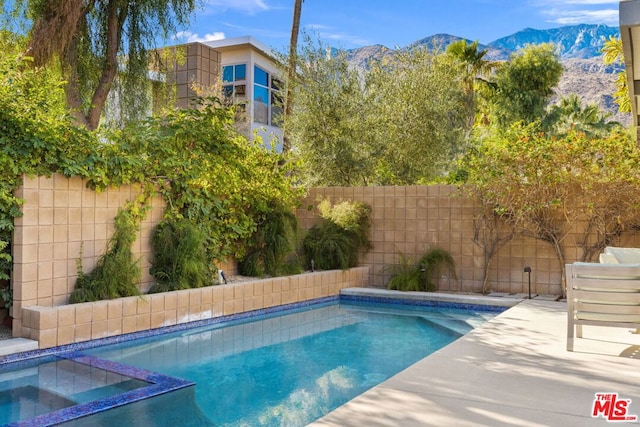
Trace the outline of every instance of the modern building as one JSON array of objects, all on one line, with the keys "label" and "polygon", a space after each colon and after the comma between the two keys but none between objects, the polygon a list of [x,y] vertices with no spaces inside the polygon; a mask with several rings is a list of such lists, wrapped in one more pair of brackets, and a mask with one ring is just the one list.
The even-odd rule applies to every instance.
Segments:
[{"label": "modern building", "polygon": [[280,125],[280,119],[282,112],[282,86],[275,56],[271,50],[253,37],[247,36],[220,40],[191,43],[167,48],[174,52],[179,50],[186,55],[186,59],[174,54],[174,64],[168,68],[174,70],[167,76],[168,80],[176,85],[176,105],[183,108],[188,107],[192,99],[198,95],[198,87],[216,91],[218,96],[222,95],[223,99],[238,105],[238,127],[250,139],[255,135],[260,136],[266,146],[282,150],[282,131]]}]

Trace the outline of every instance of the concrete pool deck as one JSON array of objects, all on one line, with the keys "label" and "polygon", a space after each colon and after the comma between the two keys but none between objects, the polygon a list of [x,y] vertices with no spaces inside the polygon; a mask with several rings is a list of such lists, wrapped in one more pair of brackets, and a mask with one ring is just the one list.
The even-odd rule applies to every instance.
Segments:
[{"label": "concrete pool deck", "polygon": [[504,426],[558,426],[567,427],[602,426],[611,424],[601,416],[591,417],[595,392],[618,393],[620,399],[631,399],[627,415],[640,415],[640,336],[624,328],[584,327],[584,338],[576,339],[574,352],[566,352],[566,303],[533,299],[523,301],[458,340],[342,406],[311,425],[315,427],[334,426]]}]

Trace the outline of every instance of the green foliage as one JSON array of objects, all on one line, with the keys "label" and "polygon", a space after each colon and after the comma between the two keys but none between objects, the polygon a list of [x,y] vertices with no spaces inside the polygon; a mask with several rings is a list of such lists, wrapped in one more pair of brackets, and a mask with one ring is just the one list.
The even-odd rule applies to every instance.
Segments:
[{"label": "green foliage", "polygon": [[357,266],[357,247],[349,232],[335,224],[330,222],[324,222],[320,225],[314,225],[309,231],[303,242],[303,250],[308,261],[307,265],[311,265],[312,260],[317,269],[323,270],[338,269],[345,269]]},{"label": "green foliage", "polygon": [[8,274],[12,269],[12,257],[7,251],[8,241],[0,241],[0,302],[4,303],[3,308],[10,308],[13,303],[13,293],[10,287],[10,275]]},{"label": "green foliage", "polygon": [[8,235],[6,240],[0,240],[0,281],[10,281],[10,274],[9,274],[13,267],[12,258],[9,252],[9,244],[8,239],[12,236]]},{"label": "green foliage", "polygon": [[152,237],[152,242],[154,258],[150,272],[156,279],[156,283],[148,292],[153,293],[208,286],[212,284],[212,273],[210,269],[205,245],[206,237],[199,228],[190,221],[185,219],[168,219],[158,225]]},{"label": "green foliage", "polygon": [[134,258],[131,247],[136,238],[140,222],[144,217],[148,208],[148,194],[142,196],[119,211],[115,219],[115,228],[114,233],[109,242],[105,254],[100,257],[94,269],[86,275],[83,271],[81,257],[77,263],[78,269],[78,277],[74,290],[70,296],[69,303],[76,303],[102,300],[130,296],[140,295],[138,287],[141,271],[138,260]]},{"label": "green foliage", "polygon": [[0,300],[3,304],[2,308],[10,308],[13,304],[13,294],[12,289],[7,285],[3,285],[5,286],[0,287]]},{"label": "green foliage", "polygon": [[[145,187],[155,184],[167,203],[166,218],[187,218],[198,225],[206,236],[208,265],[216,259],[242,256],[246,249],[244,242],[255,232],[259,223],[278,205],[292,209],[297,205],[302,190],[296,187],[295,162],[287,162],[284,156],[267,150],[260,141],[250,142],[233,130],[233,110],[221,108],[216,99],[200,100],[199,109],[170,111],[165,118],[152,118],[132,124],[122,130],[90,132],[75,126],[64,109],[62,83],[55,73],[23,66],[28,59],[16,54],[8,54],[0,58],[0,168],[0,242],[6,242],[0,253],[9,256],[8,246],[13,228],[13,219],[21,215],[20,204],[14,193],[23,176],[47,176],[54,172],[87,178],[97,192],[109,186],[140,183]],[[80,275],[80,285],[74,300],[83,300],[102,295],[114,295],[111,291],[95,292],[86,275]],[[1,274],[8,275],[11,262],[0,255]],[[127,257],[119,250],[113,249],[111,257]],[[107,261],[100,269],[108,271],[112,266]],[[95,272],[98,283],[107,277]],[[120,248],[126,244],[118,237],[116,246]]]},{"label": "green foliage", "polygon": [[336,225],[342,229],[350,233],[357,247],[357,250],[364,251],[371,249],[371,244],[369,238],[369,234],[371,226],[371,208],[367,204],[357,201],[342,201],[332,206],[329,200],[325,199],[318,204],[318,209],[322,218]]},{"label": "green foliage", "polygon": [[399,255],[399,262],[384,269],[392,275],[387,285],[388,289],[407,291],[421,291],[434,292],[437,288],[436,282],[443,268],[448,268],[455,277],[455,263],[451,255],[445,250],[438,248],[434,248],[425,252],[417,262],[411,257],[401,253]]},{"label": "green foliage", "polygon": [[64,0],[28,0],[14,2],[14,14],[28,13],[29,32],[29,48],[37,66],[58,65],[67,83],[64,87],[69,110],[73,112],[77,123],[90,129],[97,128],[105,101],[116,80],[125,90],[118,107],[137,119],[146,112],[145,103],[148,84],[149,50],[155,48],[158,41],[162,38],[166,40],[176,34],[178,28],[186,25],[196,5],[197,0],[142,0],[131,2],[116,0],[84,2],[71,2]]},{"label": "green foliage", "polygon": [[300,83],[295,86],[295,102],[292,113],[285,118],[284,129],[300,157],[307,185],[341,185],[350,186],[361,185],[371,180],[375,166],[375,157],[372,151],[376,147],[370,137],[371,121],[367,115],[369,110],[361,84],[359,71],[351,67],[343,53],[327,58],[327,48],[321,45],[315,47],[308,36],[299,56],[298,69]]},{"label": "green foliage", "polygon": [[31,59],[20,54],[25,42],[17,36],[6,32],[0,32],[0,47],[4,54],[0,58],[0,280],[9,276],[12,264],[9,247],[14,226],[14,218],[21,216],[21,200],[13,193],[22,181],[22,176],[47,176],[54,172],[62,173],[67,176],[78,175],[85,177],[96,160],[95,152],[96,140],[87,132],[74,127],[64,108],[62,82],[55,70],[26,67]]},{"label": "green foliage", "polygon": [[621,127],[620,124],[614,121],[606,121],[611,113],[602,113],[598,105],[594,103],[584,106],[576,94],[572,94],[562,98],[555,104],[551,106],[547,115],[543,121],[543,127],[553,134],[566,134],[572,131],[582,132],[589,136],[601,136],[606,137],[615,127]]},{"label": "green foliage", "polygon": [[382,184],[412,184],[429,181],[442,174],[462,145],[468,115],[463,102],[465,94],[459,73],[450,72],[455,65],[452,57],[441,53],[434,54],[422,49],[403,52],[369,64],[365,70],[350,67],[343,53],[327,57],[327,49],[308,41],[299,57],[299,82],[295,87],[295,103],[292,113],[285,119],[285,129],[300,156],[306,183],[311,185],[348,186]]},{"label": "green foliage", "polygon": [[554,94],[553,88],[557,85],[563,72],[563,68],[555,48],[552,44],[542,44],[540,45],[530,45],[517,51],[513,54],[508,62],[498,68],[493,83],[495,88],[491,96],[495,115],[500,125],[504,127],[516,122],[521,121],[527,124],[540,120],[545,116],[547,103]]},{"label": "green foliage", "polygon": [[372,147],[377,150],[375,183],[383,185],[406,185],[429,182],[442,175],[451,165],[457,153],[463,147],[468,115],[465,106],[466,97],[461,73],[452,72],[456,67],[456,63],[451,56],[441,52],[431,52],[425,49],[417,49],[401,53],[373,65],[366,79],[367,103],[373,137],[371,143]]},{"label": "green foliage", "polygon": [[261,277],[265,275],[276,276],[292,271],[296,267],[287,263],[287,258],[294,250],[297,225],[297,220],[294,214],[289,210],[276,207],[267,214],[247,243],[247,255],[239,264],[239,271],[242,275]]},{"label": "green foliage", "polygon": [[[615,64],[624,65],[624,53],[622,44],[622,40],[618,37],[611,36],[605,42],[602,50],[603,54],[603,63],[607,65]],[[626,71],[623,69],[617,73],[616,84],[616,91],[614,94],[614,99],[619,108],[619,112],[625,112],[629,113],[632,111],[631,106],[631,101],[629,97],[628,83],[627,80]]]},{"label": "green foliage", "polygon": [[453,57],[462,75],[462,85],[464,92],[464,101],[467,117],[466,129],[470,133],[476,117],[476,87],[482,88],[488,84],[486,79],[497,66],[497,62],[491,61],[484,59],[488,51],[487,49],[481,50],[478,49],[479,43],[477,40],[469,44],[466,39],[461,39],[447,46],[446,53]]},{"label": "green foliage", "polygon": [[390,278],[386,288],[393,290],[412,291],[424,291],[425,289],[426,280],[423,273],[413,257],[400,253],[398,255],[398,262],[385,267],[384,271],[390,274]]},{"label": "green foliage", "polygon": [[564,268],[565,260],[563,241],[574,223],[580,222],[584,235],[577,243],[583,248],[583,260],[588,260],[606,245],[615,242],[624,230],[635,227],[637,209],[640,203],[637,190],[640,185],[640,151],[630,135],[615,131],[605,137],[589,136],[582,132],[570,131],[562,135],[552,136],[542,133],[535,124],[526,127],[518,125],[482,140],[476,151],[470,152],[464,167],[469,173],[466,188],[481,201],[481,205],[490,207],[516,231],[550,244],[555,251],[560,269]]},{"label": "green foliage", "polygon": [[167,218],[185,218],[197,225],[207,237],[206,246],[210,260],[222,260],[229,257],[242,258],[246,252],[246,243],[266,216],[274,209],[293,208],[297,205],[302,189],[295,186],[296,176],[293,172],[296,163],[285,161],[285,156],[266,149],[260,140],[250,142],[233,130],[233,110],[221,107],[217,98],[199,99],[199,108],[172,111],[163,118],[152,117],[142,122],[132,123],[123,130],[112,132],[110,138],[117,143],[103,147],[104,168],[111,176],[103,176],[93,182],[99,187],[112,184],[112,180],[123,181],[151,180],[159,183],[161,193],[169,205],[165,213]]},{"label": "green foliage", "polygon": [[332,207],[327,200],[320,203],[319,209],[324,220],[321,224],[312,227],[303,241],[303,250],[309,266],[312,260],[316,268],[325,270],[332,269],[344,269],[357,266],[359,253],[368,251],[371,247],[369,236],[371,221],[371,208],[364,203],[344,201]]}]

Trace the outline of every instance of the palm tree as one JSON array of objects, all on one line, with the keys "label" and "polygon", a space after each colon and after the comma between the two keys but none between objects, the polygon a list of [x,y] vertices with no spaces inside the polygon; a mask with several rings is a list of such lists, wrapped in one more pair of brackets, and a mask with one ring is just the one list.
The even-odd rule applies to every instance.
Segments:
[{"label": "palm tree", "polygon": [[[287,118],[291,115],[294,95],[293,88],[296,73],[297,53],[297,46],[299,31],[301,11],[303,0],[294,0],[294,9],[293,18],[290,41],[288,64],[288,75],[284,114],[285,124]],[[290,151],[291,145],[285,127],[285,131],[283,135],[283,151],[286,152]]]},{"label": "palm tree", "polygon": [[[621,39],[613,36],[611,36],[604,44],[602,49],[603,55],[603,61],[605,65],[618,64],[624,65],[624,57],[622,41]],[[619,112],[631,112],[631,106],[629,96],[628,85],[625,70],[620,70],[617,75],[616,84],[617,89],[614,95],[615,101],[619,108]]]},{"label": "palm tree", "polygon": [[558,134],[564,134],[574,130],[595,136],[608,134],[612,128],[620,124],[614,121],[606,122],[610,114],[601,112],[599,106],[594,103],[584,106],[577,94],[571,94],[561,99],[557,104],[552,106],[544,122]]},{"label": "palm tree", "polygon": [[446,52],[454,58],[460,63],[463,73],[462,83],[465,94],[468,114],[468,129],[471,129],[475,121],[475,108],[476,104],[475,95],[478,83],[489,83],[483,78],[492,72],[497,66],[497,62],[485,60],[484,58],[488,52],[486,49],[482,50],[478,50],[479,41],[475,41],[469,44],[466,39],[461,39],[447,46]]}]

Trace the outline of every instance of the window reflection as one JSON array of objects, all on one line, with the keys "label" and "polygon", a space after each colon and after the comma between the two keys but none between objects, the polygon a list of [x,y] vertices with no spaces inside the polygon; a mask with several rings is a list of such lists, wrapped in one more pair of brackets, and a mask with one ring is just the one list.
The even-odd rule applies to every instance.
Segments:
[{"label": "window reflection", "polygon": [[282,100],[279,95],[279,90],[281,86],[280,81],[272,76],[271,74],[257,66],[254,66],[254,122],[276,126],[280,126],[282,113]]}]

